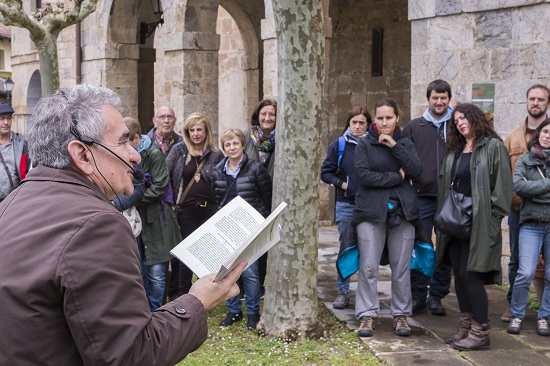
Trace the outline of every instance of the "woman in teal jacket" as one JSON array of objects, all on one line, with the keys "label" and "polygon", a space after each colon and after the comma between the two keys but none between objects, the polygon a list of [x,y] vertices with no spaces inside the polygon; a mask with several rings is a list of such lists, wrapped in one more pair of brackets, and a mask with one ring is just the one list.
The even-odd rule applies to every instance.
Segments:
[{"label": "woman in teal jacket", "polygon": [[442,203],[451,186],[451,182],[455,174],[454,190],[472,198],[473,211],[471,233],[469,240],[461,240],[437,231],[437,264],[450,262],[455,276],[455,289],[460,308],[459,331],[454,335],[446,337],[446,342],[461,350],[488,348],[490,344],[489,337],[490,329],[487,294],[484,285],[491,283],[501,283],[501,257],[502,247],[501,220],[510,210],[512,194],[512,178],[508,153],[502,141],[487,120],[483,111],[473,104],[460,104],[454,111],[452,117],[455,126],[449,130],[445,159],[441,170],[438,195],[438,206]]},{"label": "woman in teal jacket", "polygon": [[541,307],[538,312],[537,323],[537,334],[543,336],[550,336],[550,214],[549,210],[550,202],[550,119],[546,119],[538,127],[533,138],[528,146],[529,152],[520,157],[516,165],[514,176],[514,190],[522,199],[522,205],[520,213],[519,268],[512,292],[511,309],[512,317],[507,330],[510,334],[519,334],[527,303],[530,285],[536,270],[541,249],[544,255],[545,287],[543,294]]}]

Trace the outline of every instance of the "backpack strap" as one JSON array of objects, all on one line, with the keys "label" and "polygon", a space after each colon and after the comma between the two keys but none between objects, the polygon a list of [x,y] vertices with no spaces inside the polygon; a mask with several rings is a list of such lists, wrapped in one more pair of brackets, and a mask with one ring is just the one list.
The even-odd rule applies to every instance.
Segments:
[{"label": "backpack strap", "polygon": [[341,165],[341,161],[344,153],[346,141],[344,136],[339,136],[338,141],[338,156],[337,165],[339,169]]}]

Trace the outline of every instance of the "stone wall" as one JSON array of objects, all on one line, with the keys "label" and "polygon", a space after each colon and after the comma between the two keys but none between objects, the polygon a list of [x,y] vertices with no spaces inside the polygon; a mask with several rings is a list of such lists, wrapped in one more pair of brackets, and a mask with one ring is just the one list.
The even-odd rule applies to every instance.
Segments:
[{"label": "stone wall", "polygon": [[[523,0],[460,1],[410,0],[409,5],[409,16],[412,26],[411,104],[413,115],[420,115],[426,107],[425,89],[428,83],[433,79],[440,78],[447,80],[451,84],[455,98],[462,102],[471,102],[472,83],[495,83],[495,106],[494,117],[496,130],[504,137],[526,118],[525,93],[529,86],[536,83],[550,84],[550,33],[546,32],[545,21],[550,18],[550,2]],[[464,93],[456,92],[459,85],[465,89]]]}]

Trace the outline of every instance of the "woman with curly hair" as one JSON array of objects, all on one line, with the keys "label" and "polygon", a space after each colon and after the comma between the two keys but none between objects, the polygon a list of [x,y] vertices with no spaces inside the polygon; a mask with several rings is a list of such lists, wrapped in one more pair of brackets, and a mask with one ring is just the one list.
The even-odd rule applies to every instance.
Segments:
[{"label": "woman with curly hair", "polygon": [[508,153],[503,143],[486,118],[482,110],[472,104],[461,104],[453,111],[452,118],[454,125],[449,129],[446,150],[446,156],[442,166],[439,183],[438,202],[439,207],[450,188],[472,199],[472,208],[473,212],[470,239],[462,240],[437,230],[437,265],[450,262],[455,276],[455,289],[460,309],[458,333],[445,338],[445,342],[460,350],[471,350],[488,348],[490,344],[489,336],[491,327],[488,316],[488,299],[484,284],[500,283],[502,239],[501,232],[501,220],[510,210],[512,194],[512,178]]}]

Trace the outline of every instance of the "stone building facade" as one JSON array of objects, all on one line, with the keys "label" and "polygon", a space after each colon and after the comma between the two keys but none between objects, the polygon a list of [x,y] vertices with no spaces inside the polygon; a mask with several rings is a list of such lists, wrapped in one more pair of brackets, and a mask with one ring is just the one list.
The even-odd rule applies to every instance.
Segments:
[{"label": "stone building facade", "polygon": [[[366,105],[370,110],[378,99],[387,95],[399,102],[402,123],[421,114],[426,107],[425,88],[432,79],[441,78],[450,81],[456,99],[463,102],[470,101],[472,84],[495,84],[494,115],[496,128],[504,136],[525,118],[525,90],[534,83],[550,84],[550,35],[545,21],[550,16],[550,1],[532,0],[321,0],[324,14],[325,56],[325,89],[321,127],[324,154],[329,143],[341,133],[349,110],[356,105]],[[62,86],[83,82],[115,89],[122,97],[126,114],[138,117],[145,129],[150,128],[155,107],[165,104],[173,107],[180,123],[192,112],[201,111],[208,114],[217,132],[230,127],[248,128],[251,111],[257,102],[264,97],[277,97],[277,42],[271,0],[160,0],[164,24],[154,27],[160,16],[152,7],[156,1],[117,0],[100,0],[96,11],[81,24],[64,30],[59,37],[60,78]],[[13,103],[18,115],[16,129],[24,131],[27,117],[32,111],[41,93],[38,56],[25,30],[13,27],[12,66],[15,85]],[[320,221],[332,221],[333,191],[323,184],[320,190],[321,206]],[[28,11],[37,3],[30,0],[24,3]]]}]

